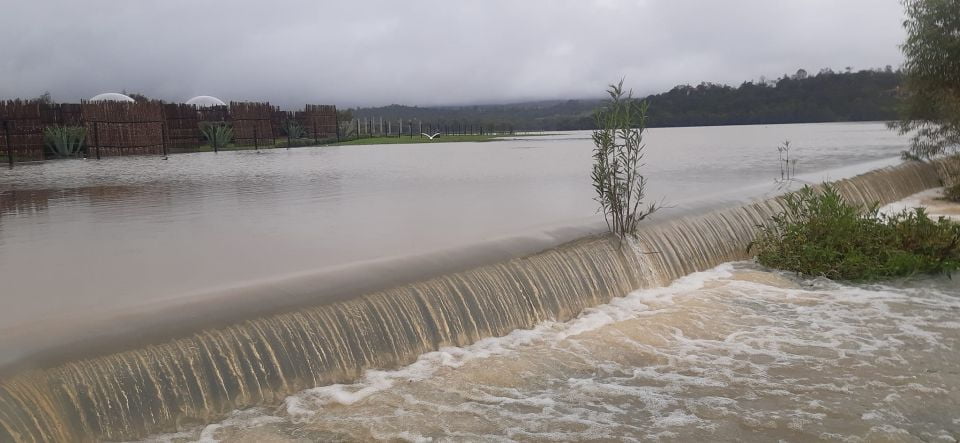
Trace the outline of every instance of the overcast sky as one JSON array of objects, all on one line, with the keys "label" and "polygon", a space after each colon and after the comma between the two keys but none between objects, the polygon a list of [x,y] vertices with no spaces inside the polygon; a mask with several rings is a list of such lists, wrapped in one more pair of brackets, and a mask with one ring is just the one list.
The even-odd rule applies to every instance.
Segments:
[{"label": "overcast sky", "polygon": [[332,103],[341,106],[400,104],[422,105],[513,102],[534,99],[599,97],[605,85],[623,76],[637,93],[661,92],[681,83],[717,82],[735,84],[764,76],[772,78],[804,68],[813,73],[824,67],[857,69],[900,65],[903,11],[897,0],[569,0],[247,1],[145,1],[5,0],[0,11],[0,98],[32,97],[49,90],[57,101],[74,101],[100,93],[125,89],[169,101],[183,101],[195,95],[215,95],[224,100],[263,100],[291,107],[307,103]]}]

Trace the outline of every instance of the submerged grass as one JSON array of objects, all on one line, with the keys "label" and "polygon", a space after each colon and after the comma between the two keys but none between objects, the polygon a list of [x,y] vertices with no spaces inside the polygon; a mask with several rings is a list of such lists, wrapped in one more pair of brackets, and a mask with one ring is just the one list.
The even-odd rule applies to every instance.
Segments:
[{"label": "submerged grass", "polygon": [[866,208],[848,204],[832,186],[825,184],[820,191],[807,187],[786,197],[787,210],[773,217],[769,224],[759,226],[759,236],[749,247],[757,252],[757,261],[764,266],[798,273],[807,276],[821,276],[833,279],[863,281],[923,274],[949,273],[960,268],[960,225],[942,217],[932,220],[921,207],[890,215],[879,213],[876,205]]}]

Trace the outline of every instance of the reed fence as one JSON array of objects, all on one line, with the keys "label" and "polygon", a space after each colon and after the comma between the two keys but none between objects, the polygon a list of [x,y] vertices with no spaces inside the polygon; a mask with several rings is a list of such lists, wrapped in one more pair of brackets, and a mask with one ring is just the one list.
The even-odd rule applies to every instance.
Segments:
[{"label": "reed fence", "polygon": [[155,155],[177,152],[196,151],[205,141],[200,130],[205,123],[224,122],[233,125],[234,144],[238,146],[260,146],[275,145],[276,138],[285,135],[285,127],[288,120],[295,119],[303,125],[307,137],[322,140],[335,137],[337,133],[336,108],[331,105],[307,105],[301,112],[282,111],[266,102],[231,102],[229,106],[198,107],[181,103],[143,102],[92,102],[53,104],[21,100],[0,101],[0,157],[11,164],[22,161],[39,161],[45,158],[44,128],[52,126],[82,126],[87,128],[84,155],[91,157],[138,155]]},{"label": "reed fence", "polygon": [[295,117],[303,127],[307,137],[314,139],[315,142],[322,140],[338,137],[338,125],[336,107],[331,105],[314,105],[306,104],[304,111],[299,111],[295,113]]},{"label": "reed fence", "polygon": [[87,132],[88,157],[92,152],[98,159],[102,156],[129,155],[154,155],[165,154],[165,129],[162,102],[96,102],[94,103],[81,103],[82,115]]},{"label": "reed fence", "polygon": [[41,120],[41,103],[34,101],[9,100],[11,101],[0,101],[0,155],[6,157],[7,162],[11,164],[16,161],[33,161],[44,160],[44,143],[43,130],[44,126]]},{"label": "reed fence", "polygon": [[178,103],[163,104],[163,111],[166,127],[166,133],[168,148],[171,152],[186,152],[198,150],[202,136],[199,127],[200,112],[196,106]]},{"label": "reed fence", "polygon": [[233,141],[236,146],[259,146],[265,144],[268,140],[272,145],[275,140],[272,121],[273,114],[276,109],[267,102],[263,103],[253,102],[230,102],[229,109],[230,120],[233,127]]}]

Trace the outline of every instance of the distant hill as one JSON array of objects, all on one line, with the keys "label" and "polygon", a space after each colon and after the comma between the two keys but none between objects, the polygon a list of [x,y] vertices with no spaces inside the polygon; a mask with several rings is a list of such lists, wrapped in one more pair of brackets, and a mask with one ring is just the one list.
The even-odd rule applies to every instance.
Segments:
[{"label": "distant hill", "polygon": [[[697,86],[679,85],[667,92],[644,97],[650,103],[648,123],[652,127],[793,123],[893,120],[897,118],[897,90],[902,74],[889,68],[882,70],[870,70],[837,73],[826,69],[810,76],[803,70],[773,81],[745,82],[737,87],[703,82]],[[422,107],[395,105],[350,110],[355,117],[391,120],[418,120],[431,124],[483,125],[486,129],[549,130],[594,129],[593,111],[604,102],[600,99],[556,100],[497,105]]]}]

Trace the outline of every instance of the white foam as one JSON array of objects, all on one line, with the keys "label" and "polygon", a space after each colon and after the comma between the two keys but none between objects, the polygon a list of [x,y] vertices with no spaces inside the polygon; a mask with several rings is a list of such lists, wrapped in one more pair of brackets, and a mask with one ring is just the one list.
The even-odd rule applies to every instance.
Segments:
[{"label": "white foam", "polygon": [[[469,441],[619,439],[629,435],[647,438],[689,439],[693,428],[705,435],[739,425],[764,433],[785,429],[805,435],[847,439],[869,433],[874,437],[899,439],[915,431],[901,404],[919,397],[926,399],[948,398],[956,392],[935,377],[929,380],[910,372],[919,351],[940,355],[955,348],[955,336],[944,336],[960,305],[956,290],[949,287],[898,288],[891,285],[847,285],[825,280],[765,283],[774,273],[752,282],[749,275],[757,268],[742,264],[727,264],[677,280],[668,287],[637,291],[592,309],[566,323],[546,322],[531,330],[518,330],[500,338],[487,338],[467,347],[450,347],[422,355],[414,364],[392,371],[368,370],[356,383],[317,387],[287,397],[285,410],[294,426],[359,430],[359,436],[424,442],[441,434],[441,439]],[[234,425],[237,416],[204,429],[201,437],[212,442],[224,426],[250,427],[256,420]],[[489,363],[492,371],[519,368],[522,373],[489,379],[472,377]],[[837,415],[850,414],[853,430],[823,427]],[[624,354],[639,353],[640,360],[616,356],[620,344]],[[652,343],[644,331],[659,333]],[[857,400],[839,406],[847,397]],[[935,437],[942,427],[930,430]]]},{"label": "white foam", "polygon": [[289,415],[302,419],[320,412],[327,405],[351,405],[369,396],[390,388],[397,382],[421,380],[431,376],[442,367],[457,368],[473,360],[511,353],[523,346],[539,341],[558,341],[606,326],[613,323],[629,319],[646,310],[650,301],[667,302],[672,296],[702,288],[707,282],[731,277],[734,264],[727,263],[707,271],[695,273],[678,279],[669,286],[635,291],[624,297],[615,298],[608,304],[588,309],[567,323],[545,322],[530,330],[516,330],[503,337],[486,338],[466,347],[447,347],[421,355],[416,362],[401,369],[389,371],[367,370],[359,381],[351,384],[337,384],[309,389],[285,398],[286,411]]}]

